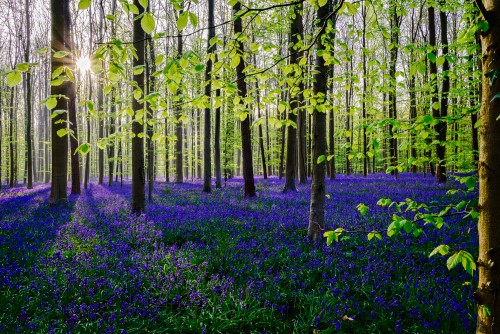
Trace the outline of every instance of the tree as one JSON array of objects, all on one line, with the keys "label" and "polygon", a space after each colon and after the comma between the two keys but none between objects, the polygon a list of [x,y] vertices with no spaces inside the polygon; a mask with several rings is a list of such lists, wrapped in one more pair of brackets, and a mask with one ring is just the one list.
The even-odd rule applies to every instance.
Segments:
[{"label": "tree", "polygon": [[[446,118],[448,114],[448,96],[450,88],[450,77],[448,72],[450,68],[448,58],[448,38],[447,19],[445,10],[442,8],[440,11],[441,39],[442,49],[442,57],[444,57],[444,61],[442,67],[443,77],[442,81],[441,98],[439,112],[440,121],[436,126],[438,142],[436,146],[436,154],[437,158],[436,171],[436,176],[439,183],[446,183],[447,178],[446,175],[446,165],[445,161],[446,145],[447,123]],[[445,4],[441,2],[443,6]]]},{"label": "tree", "polygon": [[[145,211],[145,181],[144,158],[144,125],[143,121],[144,105],[134,96],[132,102],[132,107],[134,111],[134,115],[132,123],[132,213],[140,214]],[[139,13],[133,23],[133,39],[137,56],[133,62],[134,67],[145,65],[145,33],[141,26],[141,20],[139,19],[145,10],[141,5],[139,0],[134,0],[134,4],[139,8]],[[136,88],[141,90],[141,95],[143,95],[144,83],[144,72],[140,72],[135,71],[133,77],[133,81],[135,82]]]},{"label": "tree", "polygon": [[205,108],[204,123],[204,165],[203,174],[204,181],[203,188],[203,192],[211,193],[211,148],[211,105],[210,100],[212,84],[211,86],[212,57],[215,50],[215,43],[211,43],[211,39],[215,37],[214,10],[214,0],[208,0],[208,27],[207,50],[208,58],[205,70],[205,94],[210,104]]},{"label": "tree", "polygon": [[324,109],[328,87],[328,70],[322,52],[328,52],[323,43],[323,35],[325,35],[325,27],[329,18],[332,14],[330,14],[328,5],[323,5],[317,9],[316,19],[319,30],[317,41],[317,48],[315,66],[313,93],[317,104],[314,108],[313,115],[313,129],[312,134],[313,138],[312,147],[312,175],[308,236],[313,242],[322,237],[322,233],[324,229],[325,203],[325,178],[326,162],[325,158],[326,152],[326,113]]},{"label": "tree", "polygon": [[[251,142],[250,121],[249,114],[241,123],[241,136],[242,144],[243,166],[244,190],[245,197],[252,197],[256,196],[256,192],[254,180]],[[243,32],[242,25],[242,19],[239,12],[241,11],[241,3],[237,2],[233,7],[236,16],[234,20],[234,32],[236,40],[238,53],[241,59],[236,68],[238,95],[243,98],[247,97],[247,87],[244,75],[245,64],[244,57],[244,50],[243,43],[240,38]]]},{"label": "tree", "polygon": [[[26,146],[27,186],[28,190],[33,188],[33,166],[32,143],[32,95],[31,72],[29,68],[25,75],[25,97],[26,119],[26,127],[25,131],[26,135],[25,139],[26,141]],[[24,60],[27,65],[30,61],[29,53],[30,55],[31,30],[29,4],[29,0],[25,0],[26,37],[26,41],[24,53]]]},{"label": "tree", "polygon": [[[290,64],[295,66],[295,76],[299,83],[297,87],[290,87],[290,105],[289,120],[296,124],[297,122],[297,114],[301,105],[302,99],[303,84],[301,77],[301,70],[299,64],[302,54],[298,49],[302,47],[299,43],[302,37],[301,35],[303,31],[302,12],[302,5],[300,4],[292,8],[292,19],[290,29]],[[288,125],[287,130],[288,132],[287,137],[286,172],[284,192],[291,191],[296,191],[295,179],[297,173],[296,169],[297,163],[297,136],[296,125]]]},{"label": "tree", "polygon": [[394,130],[394,125],[392,122],[397,119],[397,87],[396,68],[398,55],[399,33],[399,29],[401,22],[401,17],[398,11],[398,5],[395,0],[391,5],[390,12],[390,25],[391,29],[390,38],[390,44],[392,47],[390,50],[389,73],[390,83],[390,89],[388,94],[389,102],[389,132],[390,136],[389,141],[391,166],[393,168],[391,173],[397,178],[398,170],[396,167],[398,164],[398,145],[396,136]]},{"label": "tree", "polygon": [[481,10],[482,16],[489,22],[489,28],[481,34],[482,60],[482,100],[480,116],[481,122],[479,131],[480,135],[479,173],[479,221],[478,225],[479,239],[479,255],[478,262],[479,272],[478,289],[474,294],[474,298],[478,305],[478,311],[477,334],[491,334],[500,333],[500,325],[496,320],[500,314],[500,300],[497,296],[497,290],[500,285],[500,227],[500,212],[497,207],[500,200],[500,149],[500,123],[497,118],[500,108],[500,101],[497,97],[500,92],[500,81],[495,79],[500,75],[500,0],[486,0],[483,7],[482,1],[475,1]]},{"label": "tree", "polygon": [[[52,121],[51,133],[52,147],[52,177],[50,199],[50,203],[57,203],[66,202],[67,200],[68,147],[67,127],[68,111],[70,107],[71,91],[74,87],[74,82],[67,80],[58,85],[51,85],[51,96],[57,98],[57,103]],[[71,31],[70,0],[51,0],[51,48],[56,53],[52,56],[51,65],[52,71],[73,62],[71,54]]]}]

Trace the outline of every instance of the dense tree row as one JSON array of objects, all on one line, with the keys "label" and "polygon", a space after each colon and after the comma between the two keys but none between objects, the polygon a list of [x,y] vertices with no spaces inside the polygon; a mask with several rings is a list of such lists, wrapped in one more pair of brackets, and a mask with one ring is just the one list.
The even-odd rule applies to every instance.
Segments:
[{"label": "dense tree row", "polygon": [[[109,186],[132,177],[132,212],[140,213],[146,210],[146,183],[150,194],[155,180],[182,182],[188,179],[203,178],[203,192],[211,192],[213,174],[216,188],[223,187],[222,177],[243,176],[245,197],[256,196],[254,174],[285,176],[285,191],[296,191],[296,182],[307,183],[307,177],[312,175],[309,228],[309,237],[316,241],[324,229],[325,177],[335,178],[336,174],[391,172],[396,177],[401,171],[430,172],[440,182],[446,182],[448,171],[469,171],[479,169],[481,190],[480,201],[480,284],[476,301],[497,313],[500,306],[487,286],[499,280],[495,269],[482,264],[495,260],[498,241],[494,233],[493,200],[498,199],[496,181],[497,96],[496,24],[499,3],[493,0],[485,2],[408,0],[349,2],[341,0],[248,3],[236,1],[199,3],[192,1],[107,0],[53,1],[49,4],[27,0],[23,3],[1,2],[6,29],[1,32],[1,66],[4,74],[0,86],[0,185],[14,186],[22,180],[30,189],[34,182],[52,182],[51,202],[66,201],[67,178],[71,177],[71,192],[78,195],[82,181],[86,189],[89,182],[103,183],[107,174]],[[478,331],[488,333],[494,325],[488,317],[481,317]],[[483,139],[479,151],[478,125]],[[481,40],[483,53],[481,58],[477,41]]]}]

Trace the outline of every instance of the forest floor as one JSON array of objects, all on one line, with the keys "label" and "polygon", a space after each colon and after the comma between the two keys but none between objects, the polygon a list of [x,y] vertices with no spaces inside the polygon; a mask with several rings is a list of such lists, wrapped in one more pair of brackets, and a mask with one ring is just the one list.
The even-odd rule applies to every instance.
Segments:
[{"label": "forest floor", "polygon": [[[299,186],[297,193],[282,193],[283,179],[257,179],[257,199],[243,199],[243,183],[241,179],[230,180],[224,188],[204,194],[200,183],[177,184],[161,182],[155,185],[153,201],[147,204],[147,213],[139,217],[129,215],[131,184],[107,186],[92,185],[79,196],[70,196],[67,206],[48,206],[50,185],[38,185],[32,190],[17,188],[0,191],[0,333],[347,333],[470,333],[475,326],[476,308],[471,297],[478,280],[460,268],[446,269],[446,257],[428,255],[437,245],[448,244],[453,249],[464,249],[477,256],[476,221],[453,216],[444,219],[447,225],[438,231],[433,226],[424,226],[424,233],[418,237],[403,232],[400,236],[387,237],[387,227],[391,222],[394,210],[375,205],[384,196],[400,201],[410,198],[428,203],[443,204],[460,201],[464,194],[446,195],[448,189],[463,187],[457,182],[439,186],[431,176],[402,174],[397,182],[387,175],[375,175],[367,178],[339,176],[337,180],[327,182],[326,229],[341,227],[354,232],[345,234],[338,243],[327,246],[326,239],[314,244],[306,239],[310,195],[309,186]],[[373,230],[381,231],[382,239],[367,240],[367,233]],[[370,208],[364,217],[355,207],[362,202]]]}]

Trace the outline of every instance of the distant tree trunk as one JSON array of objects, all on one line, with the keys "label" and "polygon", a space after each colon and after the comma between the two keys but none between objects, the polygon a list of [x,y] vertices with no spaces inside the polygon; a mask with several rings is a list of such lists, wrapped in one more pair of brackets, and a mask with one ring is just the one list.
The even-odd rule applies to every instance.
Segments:
[{"label": "distant tree trunk", "polygon": [[[81,188],[80,181],[81,183],[80,170],[80,156],[78,152],[76,152],[79,145],[78,136],[78,128],[76,112],[76,93],[75,84],[73,83],[67,88],[67,96],[69,97],[68,104],[68,115],[70,134],[70,152],[71,160],[70,158],[71,170],[71,194],[78,195],[81,193]],[[69,65],[72,71],[76,70],[74,65]],[[71,45],[67,47],[72,47]]]},{"label": "distant tree trunk", "polygon": [[[248,198],[256,196],[256,192],[254,180],[253,166],[250,127],[250,118],[248,114],[247,117],[241,123],[242,152],[243,160],[244,195]],[[234,21],[234,33],[237,40],[237,51],[242,59],[236,68],[238,93],[243,99],[247,97],[247,86],[244,77],[245,62],[243,58],[244,52],[243,42],[238,39],[242,33],[242,19],[238,15]],[[241,3],[239,2],[233,6],[234,12],[237,13],[241,10]]]},{"label": "distant tree trunk", "polygon": [[[430,77],[431,83],[431,105],[432,115],[435,119],[439,118],[439,108],[435,107],[438,102],[437,72],[437,65],[434,61],[430,61],[429,66]],[[435,16],[435,10],[433,6],[429,5],[428,10],[428,22],[429,40],[429,44],[431,48],[433,53],[437,53],[436,46],[436,39]],[[437,168],[434,168],[434,166],[431,162],[431,173],[434,177]],[[435,165],[439,164],[439,160]],[[431,152],[429,155],[432,156]],[[437,128],[434,129],[437,131]]]},{"label": "distant tree trunk", "polygon": [[[105,116],[104,103],[104,72],[99,74],[97,90],[98,89],[97,95],[98,103],[98,140],[104,139],[104,120]],[[101,185],[104,183],[104,149],[98,148],[98,184]],[[100,6],[101,10],[99,16],[99,36],[98,38],[100,42],[103,42],[104,25],[104,7]]]},{"label": "distant tree trunk", "polygon": [[[204,159],[203,157],[204,165],[203,174],[204,181],[203,188],[203,192],[211,193],[211,187],[212,170],[211,161],[211,114],[212,102],[210,105],[205,108],[204,123]],[[215,57],[216,45],[215,43],[211,43],[211,39],[215,36],[214,11],[214,0],[208,0],[208,28],[207,49],[207,53],[210,57],[207,62],[205,70],[205,94],[209,101],[211,101],[211,92],[212,86],[211,82],[212,72],[212,57]]]},{"label": "distant tree trunk", "polygon": [[[313,112],[313,127],[312,136],[313,136],[312,177],[309,222],[308,231],[308,236],[312,241],[316,241],[323,236],[325,210],[324,206],[325,202],[325,177],[326,161],[318,163],[318,158],[323,155],[326,155],[326,113],[315,108]],[[324,103],[326,99],[328,86],[327,87],[328,75],[327,66],[325,66],[325,61],[319,52],[317,52],[316,57],[313,92],[318,104]],[[329,14],[329,6],[325,5],[317,9],[317,15],[318,27],[321,28],[325,20]],[[321,30],[318,40],[318,51],[324,50],[322,39],[325,30]]]},{"label": "distant tree trunk", "polygon": [[500,99],[495,98],[500,92],[500,80],[491,78],[487,75],[500,71],[500,0],[485,0],[483,12],[489,22],[489,29],[481,34],[482,54],[482,94],[480,134],[479,179],[479,221],[478,225],[479,239],[479,257],[477,261],[479,272],[478,288],[474,294],[474,298],[478,305],[478,317],[476,333],[481,334],[495,334],[500,332],[500,324],[498,320],[500,313],[500,298],[498,298],[498,288],[500,284],[500,211],[498,207],[500,200],[500,124],[498,117],[500,106]]},{"label": "distant tree trunk", "polygon": [[[176,114],[177,121],[175,125],[176,134],[177,140],[176,138],[175,162],[176,170],[176,174],[175,183],[183,183],[184,178],[183,167],[183,124],[178,120],[181,115],[182,111],[181,106],[176,106]],[[177,51],[179,59],[182,57],[183,49],[183,45],[182,34],[179,32],[177,39]]]},{"label": "distant tree trunk", "polygon": [[[351,155],[352,147],[351,132],[352,134],[351,119],[351,113],[352,89],[353,85],[352,84],[352,70],[353,70],[352,66],[353,62],[351,57],[349,62],[346,62],[345,67],[346,65],[346,72],[349,77],[349,84],[350,88],[345,90],[345,99],[346,121],[346,132],[347,132],[345,136],[346,140],[346,152],[345,156],[346,168],[346,175],[351,175],[352,171],[351,164],[351,159],[348,157]],[[349,64],[351,65],[349,69]]]},{"label": "distant tree trunk", "polygon": [[[259,123],[258,127],[259,143],[260,150],[262,162],[263,173],[264,179],[268,178],[265,149],[264,144],[263,132],[262,123]],[[258,84],[258,82],[256,82],[256,91],[257,95],[256,97],[258,117],[259,119],[261,118],[260,97],[260,92]]]},{"label": "distant tree trunk", "polygon": [[[478,167],[479,157],[479,152],[478,131],[476,125],[478,119],[478,115],[479,111],[473,110],[471,113],[471,126],[473,158],[473,164],[476,169]],[[475,97],[475,89],[471,88],[471,92],[470,109],[476,109],[481,102],[482,90],[481,85],[479,85],[478,93],[479,97],[479,101],[475,100],[474,95]],[[477,59],[478,66],[480,71],[482,71],[482,67],[480,54],[478,54]],[[476,39],[478,44],[482,44],[479,39],[479,34],[476,34]],[[470,80],[472,86],[473,84],[473,75],[471,70],[471,75]]]},{"label": "distant tree trunk", "polygon": [[[214,146],[214,163],[215,167],[216,185],[217,190],[222,187],[221,159],[220,135],[221,129],[221,110],[220,106],[216,108],[215,113]],[[216,97],[220,97],[220,89],[216,89]]]},{"label": "distant tree trunk", "polygon": [[[390,41],[393,46],[390,52],[390,62],[389,66],[390,88],[388,96],[389,98],[389,118],[392,122],[397,120],[397,103],[396,99],[397,95],[397,86],[396,69],[398,53],[399,33],[399,29],[401,18],[398,14],[397,7],[398,6],[395,2],[390,14],[391,16],[391,37]],[[389,132],[390,136],[389,141],[391,166],[394,168],[391,173],[397,180],[398,172],[397,166],[398,164],[398,155],[397,146],[398,146],[394,131],[394,125],[389,122]]]},{"label": "distant tree trunk", "polygon": [[[154,170],[155,166],[154,159],[154,144],[152,139],[154,130],[153,125],[149,122],[153,117],[153,111],[149,104],[148,105],[146,116],[147,121],[146,125],[147,133],[146,139],[147,155],[147,168],[148,190],[148,200],[151,201],[152,199],[152,193],[154,189]],[[148,54],[149,56],[149,60],[146,60],[146,80],[147,82],[145,94],[150,94],[156,90],[156,85],[155,78],[152,74],[156,72],[155,58],[156,60],[154,44],[153,38],[148,40],[149,50]]]},{"label": "distant tree trunk", "polygon": [[304,185],[302,184],[307,184],[307,144],[306,140],[307,124],[307,115],[305,110],[300,109],[298,113],[297,135],[297,139],[298,169],[299,184]]},{"label": "distant tree trunk", "polygon": [[[444,74],[443,77],[441,93],[440,115],[441,121],[435,126],[438,134],[437,137],[438,142],[436,146],[436,154],[438,161],[437,160],[436,176],[439,183],[446,183],[447,178],[446,175],[446,165],[445,161],[446,145],[447,123],[446,118],[448,114],[448,95],[450,88],[450,76],[447,74],[450,68],[448,59],[445,57],[445,59],[442,68]],[[443,56],[448,56],[448,38],[447,33],[448,33],[446,12],[444,10],[440,10],[441,38]]]},{"label": "distant tree trunk", "polygon": [[[26,121],[25,138],[26,142],[27,176],[27,188],[32,190],[33,186],[33,171],[32,148],[32,95],[31,72],[30,68],[25,74],[25,95]],[[25,7],[26,43],[24,53],[24,60],[26,64],[30,62],[29,52],[30,54],[31,31],[30,8],[29,4],[29,0],[25,0]]]},{"label": "distant tree trunk", "polygon": [[[2,158],[3,154],[3,124],[6,123],[2,121],[0,125],[0,189],[2,189],[3,171],[3,162]],[[3,92],[3,87],[1,83],[0,84],[0,120],[3,120]]]},{"label": "distant tree trunk", "polygon": [[366,23],[367,11],[366,4],[362,2],[363,31],[362,38],[362,53],[363,75],[363,81],[362,104],[362,114],[363,122],[362,126],[363,146],[363,176],[367,177],[368,173],[368,166],[369,162],[367,152],[367,148],[368,146],[366,129],[367,125],[366,99],[367,85],[367,73],[366,50]]},{"label": "distant tree trunk", "polygon": [[[67,124],[68,116],[67,112],[63,112],[56,115],[52,120],[52,128],[51,132],[52,146],[52,178],[50,198],[50,203],[67,202],[68,147],[68,136],[60,136],[56,133],[60,130],[67,130]],[[51,0],[51,16],[52,20],[51,29],[51,47],[54,52],[61,51],[71,52],[71,29],[70,0]],[[66,81],[58,86],[51,86],[51,95],[61,95],[71,98],[71,90],[74,90],[72,81]],[[52,57],[51,66],[53,70],[72,62],[71,55],[60,58]],[[69,110],[71,101],[69,101],[64,98],[58,98],[57,103],[56,110]]]},{"label": "distant tree trunk", "polygon": [[[281,127],[280,146],[280,154],[279,173],[279,177],[280,181],[283,177],[284,171],[284,166],[285,148],[286,134],[285,127]],[[285,121],[287,118],[287,113],[285,109],[282,114],[282,121]],[[283,102],[286,98],[283,93],[281,99]],[[279,105],[279,101],[278,104],[276,105]]]},{"label": "distant tree trunk", "polygon": [[15,87],[12,87],[10,91],[9,117],[9,160],[10,166],[9,187],[12,188],[16,185],[16,165],[15,158],[16,154],[15,145],[15,140],[16,142],[14,127],[16,123],[14,113],[15,105],[14,107],[15,95]]},{"label": "distant tree trunk", "polygon": [[[132,107],[134,111],[134,117],[132,123],[132,204],[132,213],[140,214],[145,211],[145,182],[144,159],[144,141],[143,137],[138,135],[144,133],[144,127],[143,122],[139,122],[136,118],[137,114],[145,107],[134,97],[132,100]],[[133,66],[145,66],[145,34],[141,26],[141,20],[137,19],[133,23],[133,38],[135,45],[137,56],[133,61]],[[133,78],[139,88],[144,89],[144,72],[138,74],[134,73]],[[139,16],[145,11],[138,0],[134,0],[134,4],[139,8]]]},{"label": "distant tree trunk", "polygon": [[[303,27],[302,16],[302,4],[298,4],[292,9],[293,13],[293,19],[290,28],[290,35],[291,35],[289,48],[290,56],[290,64],[296,67],[294,74],[297,78],[299,83],[298,86],[290,87],[290,92],[289,96],[290,100],[290,105],[289,120],[297,125],[297,114],[302,103],[302,97],[303,85],[301,77],[301,72],[299,64],[300,59],[303,55],[302,52],[298,52],[301,47],[299,43],[302,38]],[[287,143],[286,176],[285,181],[284,192],[291,191],[297,191],[295,181],[297,173],[297,132],[296,127],[289,125],[287,128],[288,132]]]}]

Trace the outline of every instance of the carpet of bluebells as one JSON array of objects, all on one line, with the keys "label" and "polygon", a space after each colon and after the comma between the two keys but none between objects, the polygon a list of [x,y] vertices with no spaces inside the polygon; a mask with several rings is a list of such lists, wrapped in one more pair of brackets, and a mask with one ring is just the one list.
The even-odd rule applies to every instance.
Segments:
[{"label": "carpet of bluebells", "polygon": [[[446,267],[446,256],[427,257],[434,247],[444,243],[455,249],[464,249],[477,256],[476,222],[455,216],[446,218],[447,228],[424,227],[425,233],[418,237],[405,234],[397,237],[367,240],[367,231],[385,231],[391,220],[391,209],[375,206],[382,196],[402,201],[407,198],[440,204],[458,200],[463,194],[446,195],[447,190],[461,186],[454,183],[439,185],[429,176],[402,174],[397,182],[387,175],[377,175],[366,178],[339,176],[337,180],[327,181],[326,228],[342,227],[353,232],[345,235],[340,242],[327,246],[325,240],[314,244],[306,239],[310,195],[309,186],[299,186],[297,193],[282,193],[283,179],[256,180],[258,197],[250,200],[243,198],[243,181],[237,179],[228,181],[224,189],[213,189],[212,194],[203,194],[199,183],[176,184],[162,182],[156,183],[153,201],[147,204],[147,213],[139,217],[129,215],[131,185],[100,186],[93,184],[79,196],[70,196],[67,206],[52,206],[48,204],[50,185],[38,185],[32,190],[17,188],[0,190],[0,333],[444,333],[471,333],[475,325],[475,308],[471,296],[477,280],[458,267],[450,271]],[[371,207],[363,217],[356,209],[358,202]]]}]

